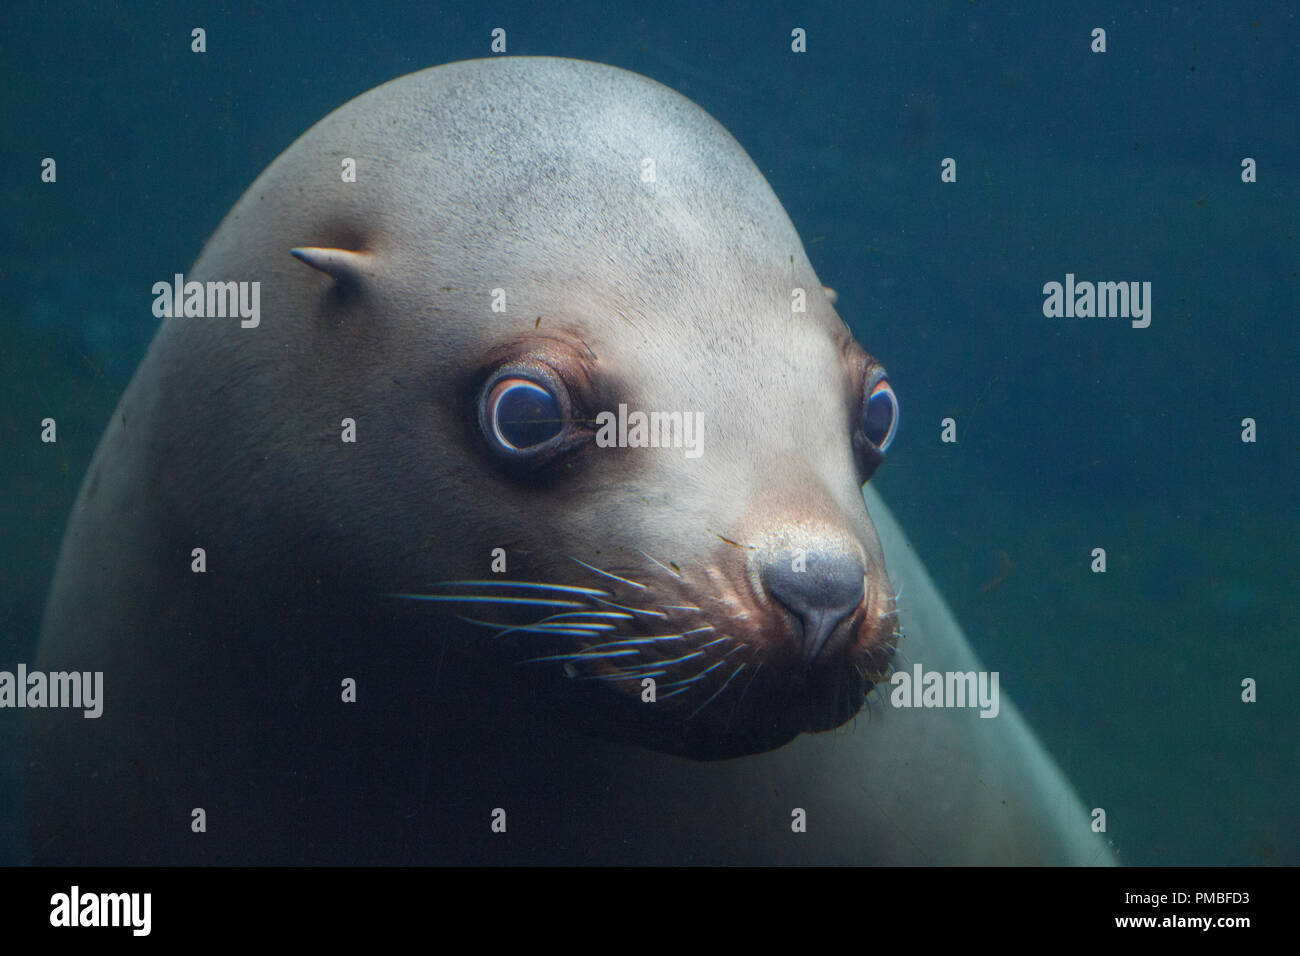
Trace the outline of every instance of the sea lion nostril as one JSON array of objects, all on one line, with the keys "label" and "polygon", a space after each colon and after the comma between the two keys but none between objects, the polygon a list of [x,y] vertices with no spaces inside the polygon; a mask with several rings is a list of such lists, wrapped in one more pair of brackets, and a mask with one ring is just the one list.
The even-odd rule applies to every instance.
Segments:
[{"label": "sea lion nostril", "polygon": [[803,625],[802,654],[805,665],[810,665],[824,647],[829,637],[839,623],[852,614],[863,601],[867,585],[863,566],[856,556],[842,551],[801,553],[794,551],[783,551],[770,558],[761,572],[761,580],[769,594],[797,616]]}]

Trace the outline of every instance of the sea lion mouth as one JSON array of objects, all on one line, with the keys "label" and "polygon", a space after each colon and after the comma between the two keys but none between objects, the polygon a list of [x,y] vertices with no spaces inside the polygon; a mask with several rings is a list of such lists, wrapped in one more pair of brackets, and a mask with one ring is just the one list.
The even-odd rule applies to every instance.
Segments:
[{"label": "sea lion mouth", "polygon": [[887,680],[900,633],[893,591],[864,583],[862,601],[847,614],[813,623],[774,600],[713,567],[692,572],[644,555],[646,563],[637,569],[606,569],[572,557],[573,574],[566,583],[513,580],[458,580],[439,582],[423,593],[394,596],[441,605],[464,624],[491,632],[496,651],[515,660],[518,685],[532,701],[593,734],[699,759],[719,759],[775,749],[801,733],[832,730],[856,716],[876,684]]}]

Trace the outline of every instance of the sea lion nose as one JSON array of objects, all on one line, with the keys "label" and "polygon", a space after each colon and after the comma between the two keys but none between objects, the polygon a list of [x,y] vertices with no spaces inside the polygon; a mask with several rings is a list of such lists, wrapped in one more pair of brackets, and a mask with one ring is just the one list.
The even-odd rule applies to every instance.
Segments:
[{"label": "sea lion nose", "polygon": [[827,551],[788,550],[775,555],[760,572],[763,585],[773,597],[798,617],[802,623],[802,656],[805,667],[810,666],[823,649],[836,626],[853,613],[865,597],[867,587],[864,568],[859,558],[850,553],[838,549]]}]

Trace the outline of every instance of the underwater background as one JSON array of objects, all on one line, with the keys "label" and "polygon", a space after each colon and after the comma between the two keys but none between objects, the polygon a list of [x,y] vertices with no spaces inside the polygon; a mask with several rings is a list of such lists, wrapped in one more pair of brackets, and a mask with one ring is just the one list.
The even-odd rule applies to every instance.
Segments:
[{"label": "underwater background", "polygon": [[[1294,3],[917,3],[453,3],[311,4],[10,2],[0,42],[0,125],[4,130],[0,267],[0,670],[34,660],[44,599],[69,509],[104,426],[156,329],[150,286],[188,268],[227,210],[270,161],[327,112],[388,79],[444,62],[487,56],[493,28],[507,30],[508,55],[556,55],[601,61],[653,77],[701,105],[734,134],[769,180],[858,340],[886,366],[902,407],[901,435],[874,481],[897,515],[974,646],[1091,807],[1105,808],[1109,836],[1123,864],[1300,864],[1300,615],[1296,572],[1300,227],[1300,30]],[[1137,330],[1125,319],[1044,317],[1043,284],[1077,280],[1151,282],[1151,326]],[[0,863],[26,861],[18,712],[0,710]],[[57,158],[58,183],[41,182],[41,159]],[[57,419],[58,443],[39,441],[44,417]],[[207,53],[189,51],[193,27],[207,30]],[[1258,681],[1258,703],[1241,702],[1243,679]],[[1107,573],[1089,570],[1095,547],[1106,548]],[[806,30],[807,53],[791,53],[792,29]],[[957,443],[939,440],[945,417],[957,421]],[[1258,441],[1242,442],[1242,418],[1256,419]],[[940,182],[944,158],[956,160],[957,182]],[[1106,30],[1106,53],[1091,52],[1093,29]],[[1242,182],[1244,158],[1256,160],[1258,182]]]}]

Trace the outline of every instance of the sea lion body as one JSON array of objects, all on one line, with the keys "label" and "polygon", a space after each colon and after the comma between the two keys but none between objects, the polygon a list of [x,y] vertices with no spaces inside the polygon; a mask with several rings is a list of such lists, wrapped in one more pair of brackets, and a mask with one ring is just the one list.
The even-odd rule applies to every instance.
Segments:
[{"label": "sea lion body", "polygon": [[[743,149],[697,106],[652,81],[606,66],[547,58],[502,58],[441,66],[382,85],[329,115],[282,154],[239,200],[185,278],[260,283],[260,319],[167,317],[114,415],[72,512],[50,597],[37,667],[104,672],[104,716],[91,720],[57,710],[33,714],[30,788],[36,862],[916,862],[1108,862],[1072,789],[1004,698],[995,720],[968,710],[892,710],[879,688],[853,721],[867,683],[886,679],[892,644],[930,670],[978,670],[964,637],[883,504],[858,487],[879,456],[850,433],[876,369],[836,316],[783,209]],[[563,444],[541,465],[493,444],[482,397],[505,368],[564,393]],[[696,459],[675,448],[596,448],[587,430],[593,411],[619,407],[701,414],[706,439]],[[800,552],[812,555],[813,585],[783,569]],[[657,702],[643,701],[646,675],[664,688]],[[807,312],[791,310],[793,289],[806,290]],[[339,175],[355,159],[356,182]]]}]

